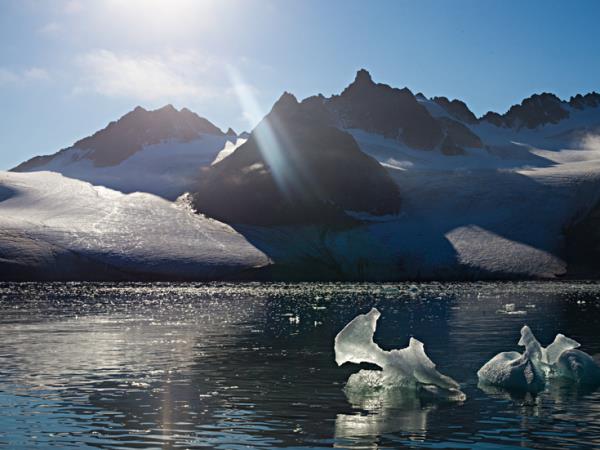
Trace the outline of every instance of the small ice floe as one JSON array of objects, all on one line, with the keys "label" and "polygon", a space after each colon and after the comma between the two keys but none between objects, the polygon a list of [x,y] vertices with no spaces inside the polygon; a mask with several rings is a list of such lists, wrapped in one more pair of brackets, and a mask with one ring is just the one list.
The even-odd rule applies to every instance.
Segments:
[{"label": "small ice floe", "polygon": [[545,348],[540,345],[529,327],[525,325],[521,330],[521,338],[517,344],[526,348],[522,354],[515,351],[499,353],[484,365],[478,372],[478,377],[481,383],[500,387],[511,390],[518,390],[530,392],[539,392],[544,388],[549,379],[559,378],[583,385],[595,385],[600,384],[600,367],[589,354],[577,349],[581,344],[561,334],[557,335],[552,344]]},{"label": "small ice floe", "polygon": [[300,322],[300,317],[297,315],[287,318],[289,319],[290,324],[299,324]]},{"label": "small ice floe", "polygon": [[504,305],[504,308],[497,311],[499,313],[510,315],[523,315],[527,314],[527,311],[517,309],[515,304],[513,303],[509,303]]},{"label": "small ice floe", "polygon": [[392,389],[401,389],[411,392],[417,392],[420,396],[461,401],[466,399],[465,395],[460,389],[460,385],[453,379],[438,372],[435,365],[424,352],[424,344],[416,339],[411,338],[408,347],[389,351],[383,350],[374,342],[373,338],[380,313],[377,309],[373,308],[369,313],[360,315],[353,319],[336,337],[334,346],[336,363],[341,365],[347,362],[359,364],[364,362],[378,365],[383,370],[362,370],[350,376],[346,386],[346,390],[361,391],[368,391]]}]

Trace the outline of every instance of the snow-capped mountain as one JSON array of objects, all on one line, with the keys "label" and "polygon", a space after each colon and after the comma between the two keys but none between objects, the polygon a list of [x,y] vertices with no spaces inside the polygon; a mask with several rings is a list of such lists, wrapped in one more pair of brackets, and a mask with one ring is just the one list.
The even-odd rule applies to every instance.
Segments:
[{"label": "snow-capped mountain", "polygon": [[[348,207],[346,213],[359,222],[324,233],[308,228],[279,228],[268,231],[242,227],[253,244],[269,251],[271,257],[282,265],[293,267],[295,261],[327,260],[319,270],[333,267],[352,278],[379,279],[493,277],[550,277],[566,274],[569,268],[567,232],[593,209],[600,198],[600,146],[594,137],[600,128],[600,104],[595,93],[563,101],[549,94],[534,95],[502,115],[489,113],[478,119],[463,102],[439,97],[428,99],[424,95],[375,83],[366,71],[361,70],[351,84],[339,95],[310,97],[297,104],[289,93],[283,98],[303,116],[310,117],[305,134],[315,136],[328,127],[349,134],[361,150],[384,166],[398,187],[400,198],[388,197],[388,208],[379,212],[380,217],[363,207]],[[254,196],[225,195],[217,198],[219,210],[241,211],[238,201],[242,197],[247,217],[229,216],[235,222],[256,223],[251,212],[258,211],[263,224],[274,225],[282,223],[264,212],[262,192],[247,177],[233,175],[251,173],[254,167],[262,173],[275,172],[265,156],[277,148],[291,154],[296,146],[276,147],[258,127],[247,143],[236,150],[234,158],[208,168],[211,189],[219,190],[231,176],[240,192],[247,188]],[[369,186],[360,176],[360,168],[349,170],[338,165],[341,176],[331,177],[341,191]],[[214,211],[200,189],[195,206],[210,216]],[[295,153],[308,156],[315,145],[304,142]],[[273,129],[282,131],[281,120],[271,120]],[[341,150],[336,156],[335,166],[348,154]],[[322,159],[327,153],[326,146],[317,152]],[[304,189],[310,189],[310,178],[305,178]],[[299,178],[280,171],[290,181]],[[278,206],[277,212],[294,216]],[[301,203],[292,201],[287,211]],[[289,133],[277,139],[284,142]]]},{"label": "snow-capped mountain", "polygon": [[185,108],[178,110],[168,105],[152,112],[138,107],[93,135],[80,140],[70,147],[52,155],[35,157],[12,169],[17,172],[50,171],[127,193],[139,191],[153,193],[172,200],[187,191],[197,178],[201,168],[210,165],[215,159],[224,157],[245,141],[244,137],[238,137],[231,128],[225,133],[210,122]]},{"label": "snow-capped mountain", "polygon": [[[300,102],[286,92],[250,136],[228,136],[209,127],[156,139],[141,139],[120,159],[96,157],[95,146],[82,150],[79,145],[19,170],[56,170],[76,178],[106,170],[119,176],[108,180],[121,191],[142,190],[163,194],[169,186],[171,199],[185,190],[192,190],[191,202],[197,211],[233,225],[226,235],[214,234],[215,220],[183,218],[176,206],[147,194],[125,195],[111,191],[94,217],[85,216],[99,188],[52,174],[8,174],[0,178],[0,260],[9,262],[24,254],[10,269],[24,275],[27,265],[45,266],[35,255],[92,255],[95,261],[118,261],[117,266],[131,268],[130,278],[164,262],[172,266],[171,277],[184,266],[186,276],[202,278],[223,276],[235,268],[263,267],[260,276],[281,279],[349,279],[390,280],[417,279],[546,278],[568,275],[600,276],[600,235],[597,231],[600,214],[600,94],[577,95],[566,101],[547,93],[532,96],[502,114],[488,113],[478,119],[462,101],[414,93],[375,82],[364,69],[344,91],[328,98],[318,94]],[[180,235],[165,261],[158,256],[163,247],[149,241],[172,229]],[[142,173],[135,190],[117,184],[116,178],[126,183],[131,174]],[[143,209],[145,215],[156,209],[158,215],[139,224],[135,216]],[[69,195],[90,198],[75,208],[68,203]],[[39,216],[36,210],[52,204],[52,214]],[[206,158],[201,161],[198,142],[206,144]],[[127,205],[126,212],[112,210],[110,204]],[[130,237],[141,231],[150,237],[136,240]],[[192,243],[191,255],[180,247],[188,241]],[[132,232],[124,238],[116,230],[120,227]],[[53,256],[43,260],[60,268]],[[172,236],[157,241],[170,246]],[[49,242],[46,253],[35,247]],[[110,185],[97,178],[91,183]],[[206,264],[215,269],[207,275]],[[122,243],[131,238],[133,247]],[[174,171],[164,173],[170,163]],[[114,232],[105,233],[107,223]]]},{"label": "snow-capped mountain", "polygon": [[205,171],[194,193],[194,206],[201,212],[227,222],[265,225],[309,223],[339,223],[351,218],[345,211],[359,211],[377,215],[396,214],[400,206],[399,190],[385,169],[373,159],[361,151],[353,137],[349,134],[330,125],[321,118],[328,112],[318,106],[307,108],[298,103],[293,95],[286,93],[276,103],[271,111],[255,129],[248,141],[226,159],[213,165]]}]

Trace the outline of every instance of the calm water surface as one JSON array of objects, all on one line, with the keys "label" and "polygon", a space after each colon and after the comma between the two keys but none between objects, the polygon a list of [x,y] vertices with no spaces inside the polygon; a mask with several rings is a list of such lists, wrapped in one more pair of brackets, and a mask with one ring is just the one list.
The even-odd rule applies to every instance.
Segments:
[{"label": "calm water surface", "polygon": [[[537,397],[517,396],[502,392],[485,392],[477,387],[476,370],[498,351],[518,349],[519,328],[527,322],[544,345],[560,331],[577,340],[590,355],[600,354],[600,284],[588,283],[349,284],[62,284],[0,284],[0,448],[258,448],[262,447],[325,448],[590,448],[600,448],[600,392],[554,385]],[[406,346],[410,335],[422,340],[439,370],[460,382],[469,399],[462,404],[428,403],[400,396],[347,397],[342,389],[347,378],[359,366],[335,366],[332,339],[355,314],[367,312],[374,305],[382,312],[375,340],[386,349]]]}]

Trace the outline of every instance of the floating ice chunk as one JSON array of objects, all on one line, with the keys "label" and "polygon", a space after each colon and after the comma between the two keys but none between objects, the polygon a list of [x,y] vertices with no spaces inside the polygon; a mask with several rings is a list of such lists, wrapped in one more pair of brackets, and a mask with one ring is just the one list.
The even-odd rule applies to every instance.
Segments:
[{"label": "floating ice chunk", "polygon": [[596,385],[600,384],[600,367],[594,359],[588,354],[582,351],[575,349],[569,349],[561,353],[553,366],[555,376],[574,381],[579,384],[588,385]]},{"label": "floating ice chunk", "polygon": [[378,345],[374,343],[373,338],[376,328],[377,321],[380,316],[380,312],[373,307],[368,314],[359,315],[346,325],[338,334],[335,339],[334,347],[336,363],[339,365],[349,362],[359,364],[363,362],[369,362],[380,365],[376,359],[382,356],[383,351]]},{"label": "floating ice chunk", "polygon": [[579,348],[580,344],[574,340],[567,337],[562,334],[558,334],[552,344],[551,344],[544,350],[543,355],[543,361],[547,364],[552,365],[556,363],[563,352],[574,349]]},{"label": "floating ice chunk", "polygon": [[538,342],[529,327],[525,325],[521,330],[521,338],[517,344],[526,348],[523,354],[516,352],[504,352],[497,355],[485,364],[478,372],[480,382],[509,389],[523,390],[530,392],[537,392],[543,389],[549,378],[563,378],[582,384],[600,384],[600,368],[590,355],[576,349],[581,346],[578,342],[561,334],[557,335],[552,344],[545,348]]},{"label": "floating ice chunk", "polygon": [[479,380],[484,383],[505,388],[511,390],[519,390],[531,392],[540,392],[545,386],[545,375],[538,367],[527,355],[513,351],[499,353],[484,365],[477,373]]},{"label": "floating ice chunk", "polygon": [[453,379],[438,372],[435,365],[425,353],[423,343],[414,338],[410,338],[409,347],[388,351],[381,349],[373,340],[378,318],[381,314],[374,307],[369,313],[357,316],[336,336],[334,345],[336,362],[340,365],[349,362],[358,364],[363,362],[375,364],[380,367],[383,371],[362,370],[348,379],[347,388],[352,389],[373,389],[406,388],[434,396],[449,397],[463,400],[465,396],[460,390],[459,384]]},{"label": "floating ice chunk", "polygon": [[530,328],[526,325],[521,328],[521,337],[518,343],[519,346],[525,347],[524,355],[531,359],[539,360],[542,359],[543,353],[543,349],[533,334]]}]

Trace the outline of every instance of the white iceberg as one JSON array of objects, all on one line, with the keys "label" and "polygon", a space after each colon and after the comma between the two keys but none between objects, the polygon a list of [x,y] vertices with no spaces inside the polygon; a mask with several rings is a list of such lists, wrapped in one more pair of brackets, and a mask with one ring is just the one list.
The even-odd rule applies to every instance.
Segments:
[{"label": "white iceberg", "polygon": [[526,324],[521,330],[521,338],[517,344],[526,348],[522,354],[515,351],[499,353],[484,365],[478,372],[478,377],[481,383],[509,389],[537,392],[543,390],[549,378],[556,378],[566,379],[580,384],[591,385],[600,383],[600,367],[589,354],[577,349],[581,344],[559,333],[550,345],[544,349]]},{"label": "white iceberg", "polygon": [[423,343],[411,337],[408,347],[389,351],[382,350],[373,340],[377,322],[381,312],[374,308],[369,313],[360,315],[353,319],[335,338],[335,358],[338,366],[348,362],[359,364],[364,362],[374,364],[380,367],[382,371],[370,370],[362,370],[350,376],[346,388],[350,390],[360,390],[403,389],[416,391],[421,395],[426,395],[461,400],[466,398],[465,394],[461,392],[459,384],[451,378],[438,372],[435,365],[425,353]]}]

